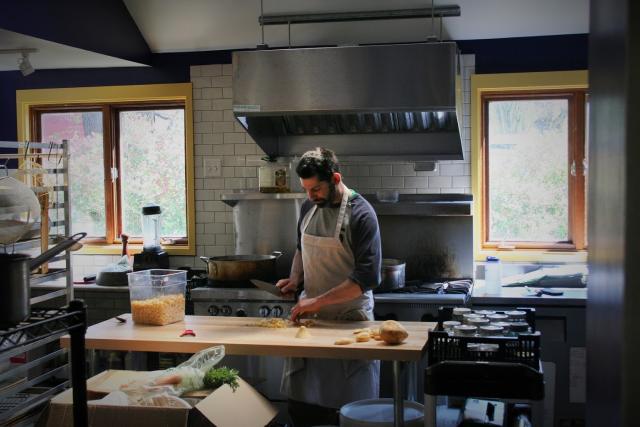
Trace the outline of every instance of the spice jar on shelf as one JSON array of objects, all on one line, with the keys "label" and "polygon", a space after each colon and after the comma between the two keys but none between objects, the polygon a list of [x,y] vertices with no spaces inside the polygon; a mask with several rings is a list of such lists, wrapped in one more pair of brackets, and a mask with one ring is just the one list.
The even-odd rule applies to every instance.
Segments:
[{"label": "spice jar on shelf", "polygon": [[284,193],[290,191],[289,182],[289,164],[279,161],[274,157],[264,157],[264,164],[259,167],[259,191],[265,193]]}]

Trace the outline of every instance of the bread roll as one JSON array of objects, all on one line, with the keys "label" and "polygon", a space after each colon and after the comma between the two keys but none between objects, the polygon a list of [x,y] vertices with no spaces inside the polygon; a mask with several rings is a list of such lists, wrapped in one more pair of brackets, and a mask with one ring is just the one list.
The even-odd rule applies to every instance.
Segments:
[{"label": "bread roll", "polygon": [[408,332],[399,322],[392,320],[384,321],[380,329],[380,336],[385,343],[390,344],[399,344],[405,341],[408,336]]}]

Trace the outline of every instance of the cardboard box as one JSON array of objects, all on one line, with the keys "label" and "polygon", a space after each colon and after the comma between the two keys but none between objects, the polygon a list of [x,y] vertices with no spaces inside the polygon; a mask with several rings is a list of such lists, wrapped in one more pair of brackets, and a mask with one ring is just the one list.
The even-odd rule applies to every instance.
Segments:
[{"label": "cardboard box", "polygon": [[[277,414],[277,408],[240,377],[239,386],[235,392],[226,384],[210,393],[195,393],[191,396],[207,395],[191,409],[182,408],[100,405],[88,404],[89,426],[94,427],[197,427],[205,426],[226,427],[265,427]],[[109,370],[87,380],[88,399],[98,399],[113,391],[118,390],[122,384],[152,376],[149,372]],[[70,389],[52,398],[46,416],[45,427],[73,427],[72,390]]]}]

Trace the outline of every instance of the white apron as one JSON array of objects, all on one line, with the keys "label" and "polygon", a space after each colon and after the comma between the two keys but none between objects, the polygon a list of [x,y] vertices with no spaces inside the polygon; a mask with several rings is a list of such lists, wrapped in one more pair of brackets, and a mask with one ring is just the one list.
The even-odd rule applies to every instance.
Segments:
[{"label": "white apron", "polygon": [[[343,360],[300,358],[287,358],[284,365],[281,391],[291,399],[331,408],[339,408],[345,404],[357,400],[377,398],[379,394],[379,361],[361,360]],[[303,219],[301,228],[302,234],[301,242],[304,277],[304,291],[300,297],[316,297],[337,286],[345,280],[353,270],[355,265],[353,253],[345,248],[339,239],[340,233],[344,219],[350,190],[345,189],[338,216],[335,232],[332,237],[313,236],[306,233],[306,228],[317,209],[315,205]],[[328,320],[373,320],[373,296],[370,290],[351,301],[326,307],[318,311],[318,318]]]}]

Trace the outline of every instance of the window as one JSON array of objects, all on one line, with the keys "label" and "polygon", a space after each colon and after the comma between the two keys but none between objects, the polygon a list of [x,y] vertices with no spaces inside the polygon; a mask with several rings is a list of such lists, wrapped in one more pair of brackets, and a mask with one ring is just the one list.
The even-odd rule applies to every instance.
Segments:
[{"label": "window", "polygon": [[[23,91],[22,98],[36,98],[25,103],[24,109],[28,111],[30,135],[37,141],[69,141],[70,160],[69,165],[69,180],[72,232],[86,231],[90,237],[85,241],[97,246],[119,245],[121,234],[128,234],[132,243],[141,243],[141,207],[148,203],[156,203],[162,207],[162,244],[172,254],[192,254],[194,249],[193,186],[193,166],[190,85],[157,85],[162,86],[188,86],[188,96],[165,99],[151,99],[147,96],[131,99],[131,89],[127,91],[126,101],[115,96],[102,102],[89,102],[76,94],[77,102],[69,103],[63,91],[82,91],[83,89],[59,89],[58,103],[46,96],[47,102],[38,103],[34,91]],[[106,90],[126,87],[92,88]],[[127,88],[149,88],[144,86]]]},{"label": "window", "polygon": [[[586,127],[586,84],[582,87],[542,84],[533,77],[531,84],[514,85],[514,79],[520,78],[526,81],[528,75],[476,76],[474,92],[476,107],[473,159],[475,168],[474,185],[477,218],[474,223],[477,238],[476,260],[494,251],[565,253],[586,250],[586,220],[585,189],[587,158],[585,147]],[[550,78],[557,77],[564,73],[531,73]],[[495,84],[501,77],[505,80],[505,87],[497,88]],[[480,88],[483,78],[485,83],[492,78],[494,83]]]}]

